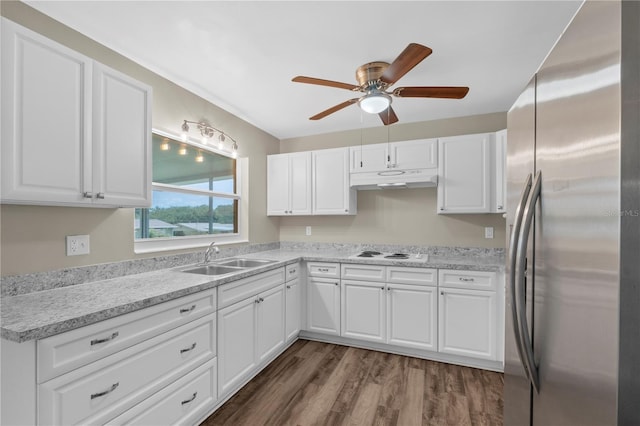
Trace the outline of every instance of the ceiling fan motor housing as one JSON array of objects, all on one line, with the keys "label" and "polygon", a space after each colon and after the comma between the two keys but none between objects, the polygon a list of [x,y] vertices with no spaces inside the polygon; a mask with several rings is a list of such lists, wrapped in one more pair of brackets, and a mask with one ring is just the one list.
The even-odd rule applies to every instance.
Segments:
[{"label": "ceiling fan motor housing", "polygon": [[360,86],[367,88],[372,84],[377,83],[380,78],[384,72],[389,66],[390,64],[386,62],[377,61],[379,62],[372,62],[362,65],[356,69],[356,79]]}]

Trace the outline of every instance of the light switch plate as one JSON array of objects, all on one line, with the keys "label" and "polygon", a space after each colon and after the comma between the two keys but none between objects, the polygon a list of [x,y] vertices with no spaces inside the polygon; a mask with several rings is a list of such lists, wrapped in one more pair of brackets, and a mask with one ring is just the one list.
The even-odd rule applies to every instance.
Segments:
[{"label": "light switch plate", "polygon": [[73,236],[66,236],[66,255],[69,256],[81,255],[85,255],[90,253],[90,240],[89,235],[75,235]]},{"label": "light switch plate", "polygon": [[311,226],[306,226],[306,236],[308,236],[312,235],[312,233]]},{"label": "light switch plate", "polygon": [[493,239],[494,237],[494,228],[492,227],[485,227],[485,238],[488,239]]}]

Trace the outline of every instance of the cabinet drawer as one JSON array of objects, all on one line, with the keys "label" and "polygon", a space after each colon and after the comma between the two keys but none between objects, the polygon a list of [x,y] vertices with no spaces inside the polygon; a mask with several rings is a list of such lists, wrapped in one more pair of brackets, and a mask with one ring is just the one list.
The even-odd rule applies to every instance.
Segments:
[{"label": "cabinet drawer", "polygon": [[394,266],[392,267],[387,267],[387,275],[386,280],[388,283],[409,284],[436,286],[438,277],[436,269],[405,267],[400,267]]},{"label": "cabinet drawer", "polygon": [[212,314],[105,358],[44,383],[38,386],[38,417],[41,424],[53,425],[86,424],[102,424],[127,410],[215,355],[216,329],[215,314]]},{"label": "cabinet drawer", "polygon": [[280,268],[274,270],[219,286],[218,288],[219,308],[223,308],[237,302],[256,295],[261,292],[269,289],[277,285],[284,283],[285,275],[285,268]]},{"label": "cabinet drawer", "polygon": [[353,264],[341,264],[341,278],[343,279],[362,280],[378,282],[384,282],[386,278],[386,267],[375,265]]},{"label": "cabinet drawer", "polygon": [[37,341],[38,359],[38,384],[100,359],[200,317],[215,312],[216,306],[216,290],[213,289],[147,308],[84,327]]},{"label": "cabinet drawer", "polygon": [[211,408],[217,399],[217,359],[214,358],[165,388],[108,423],[110,425],[180,425],[193,424]]},{"label": "cabinet drawer", "polygon": [[495,272],[476,271],[454,270],[439,270],[439,287],[464,288],[480,290],[497,290],[497,278]]},{"label": "cabinet drawer", "polygon": [[287,265],[285,268],[285,281],[287,282],[295,279],[299,277],[300,273],[300,263],[294,263],[296,264]]},{"label": "cabinet drawer", "polygon": [[340,263],[329,263],[309,262],[307,265],[308,275],[317,277],[338,278],[340,277]]}]

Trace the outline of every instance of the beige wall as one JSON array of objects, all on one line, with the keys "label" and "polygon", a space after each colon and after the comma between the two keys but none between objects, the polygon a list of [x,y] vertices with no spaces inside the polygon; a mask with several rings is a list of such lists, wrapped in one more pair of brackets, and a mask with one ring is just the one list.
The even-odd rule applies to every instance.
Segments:
[{"label": "beige wall", "polygon": [[[279,239],[278,219],[266,217],[266,155],[279,152],[279,141],[274,137],[97,43],[19,2],[1,1],[0,8],[1,15],[71,48],[149,84],[153,87],[153,111],[152,126],[178,135],[182,119],[197,120],[204,119],[234,137],[239,143],[239,156],[249,158],[249,178],[251,182],[249,224],[249,238],[251,243],[273,242]],[[137,258],[133,251],[133,209],[106,209],[1,205],[0,209],[1,263],[1,275],[11,275],[35,272]],[[65,256],[65,235],[89,234],[91,239],[91,255],[69,257]]]},{"label": "beige wall", "polygon": [[[285,241],[316,241],[321,242],[415,244],[472,247],[505,248],[505,221],[500,214],[458,215],[437,215],[436,210],[436,188],[423,188],[419,189],[407,189],[358,191],[358,212],[356,216],[284,217],[280,219],[280,240]],[[468,117],[403,124],[395,124],[388,129],[390,141],[404,140],[496,131],[506,128],[506,113],[494,113]],[[380,127],[290,139],[281,141],[281,153],[359,145],[362,138],[363,144],[387,142],[387,128]],[[484,239],[484,227],[494,227],[494,239]],[[312,236],[305,236],[305,226],[312,226]]]}]

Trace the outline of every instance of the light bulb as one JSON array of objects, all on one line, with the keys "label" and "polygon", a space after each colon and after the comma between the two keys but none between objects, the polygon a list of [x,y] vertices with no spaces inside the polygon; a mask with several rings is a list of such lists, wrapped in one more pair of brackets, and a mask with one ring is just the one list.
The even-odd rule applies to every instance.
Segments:
[{"label": "light bulb", "polygon": [[167,138],[164,138],[162,144],[161,142],[160,148],[162,151],[166,151],[170,150],[170,147],[169,142]]},{"label": "light bulb", "polygon": [[182,145],[180,149],[178,150],[178,154],[183,156],[187,154],[187,149],[185,145]]},{"label": "light bulb", "polygon": [[200,163],[204,162],[204,158],[201,152],[200,151],[196,157],[195,156],[195,161],[199,163]]}]

